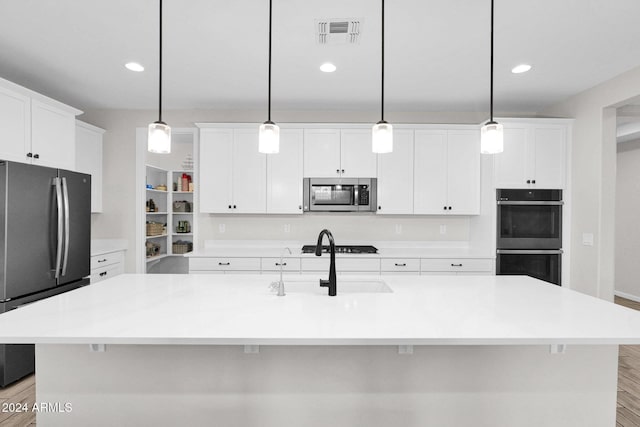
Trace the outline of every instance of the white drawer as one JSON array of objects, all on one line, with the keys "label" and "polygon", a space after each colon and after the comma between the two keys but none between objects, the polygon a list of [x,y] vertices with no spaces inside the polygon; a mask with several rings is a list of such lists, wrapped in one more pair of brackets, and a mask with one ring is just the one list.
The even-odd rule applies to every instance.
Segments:
[{"label": "white drawer", "polygon": [[381,270],[384,272],[420,272],[420,259],[416,258],[382,258],[381,261]]},{"label": "white drawer", "polygon": [[[263,271],[280,271],[280,258],[275,257],[271,258],[262,258],[261,267]],[[300,258],[284,258],[283,262],[282,271],[300,271]]]},{"label": "white drawer", "polygon": [[469,271],[474,272],[491,272],[493,261],[490,259],[421,259],[421,272],[465,272]]},{"label": "white drawer", "polygon": [[261,258],[228,258],[214,257],[212,258],[189,258],[189,272],[202,271],[232,271],[236,270],[253,271],[261,271]]},{"label": "white drawer", "polygon": [[[338,274],[349,271],[360,272],[374,272],[379,273],[380,269],[380,259],[372,259],[336,258],[336,270]],[[328,272],[330,264],[330,257],[327,255],[323,255],[322,257],[306,258],[301,259],[301,269],[303,272],[310,271],[326,271]]]},{"label": "white drawer", "polygon": [[90,267],[92,270],[97,268],[101,268],[105,266],[124,262],[124,255],[122,251],[117,251],[119,252],[115,252],[99,255],[91,256]]},{"label": "white drawer", "polygon": [[92,270],[90,277],[90,283],[96,283],[101,281],[124,273],[124,269],[122,263],[114,264]]}]

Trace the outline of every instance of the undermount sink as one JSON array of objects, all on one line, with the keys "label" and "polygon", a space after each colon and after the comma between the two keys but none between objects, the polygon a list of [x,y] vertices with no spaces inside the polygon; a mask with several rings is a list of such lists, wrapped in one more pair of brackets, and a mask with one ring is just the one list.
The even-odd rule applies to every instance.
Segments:
[{"label": "undermount sink", "polygon": [[[392,293],[393,291],[383,280],[352,280],[339,278],[337,281],[337,294],[354,293]],[[284,287],[286,293],[315,293],[327,295],[327,289],[319,286],[319,280],[288,280],[284,279]]]}]

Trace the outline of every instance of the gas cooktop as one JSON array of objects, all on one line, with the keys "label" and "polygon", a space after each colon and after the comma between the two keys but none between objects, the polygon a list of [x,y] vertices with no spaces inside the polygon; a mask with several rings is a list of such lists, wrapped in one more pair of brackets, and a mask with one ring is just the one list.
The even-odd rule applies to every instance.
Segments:
[{"label": "gas cooktop", "polygon": [[[378,249],[373,246],[355,245],[335,245],[335,253],[365,254],[376,254]],[[302,253],[315,253],[316,245],[304,245],[302,248]],[[322,245],[322,253],[329,253],[330,246],[326,245]]]}]

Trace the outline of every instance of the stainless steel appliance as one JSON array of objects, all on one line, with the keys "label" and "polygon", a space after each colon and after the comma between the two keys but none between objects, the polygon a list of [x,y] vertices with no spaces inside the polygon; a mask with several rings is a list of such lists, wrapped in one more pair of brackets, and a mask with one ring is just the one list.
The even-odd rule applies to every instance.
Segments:
[{"label": "stainless steel appliance", "polygon": [[524,189],[497,189],[497,245],[496,272],[500,275],[528,275],[561,286],[562,244],[562,190],[556,189],[529,190]]},{"label": "stainless steel appliance", "polygon": [[305,178],[303,182],[304,211],[317,212],[372,212],[376,211],[377,197],[377,178]]},{"label": "stainless steel appliance", "polygon": [[[378,253],[377,248],[373,246],[363,245],[335,245],[335,252],[338,253],[361,254],[374,254]],[[304,245],[302,248],[302,253],[308,254],[311,253],[315,253],[316,249],[316,245]],[[321,251],[323,253],[330,253],[330,246],[326,245],[323,245]]]},{"label": "stainless steel appliance", "polygon": [[[20,306],[89,284],[90,264],[90,224],[91,176],[80,173],[0,160],[0,314],[20,307]],[[0,345],[0,386],[4,386],[34,371],[34,345]]]}]

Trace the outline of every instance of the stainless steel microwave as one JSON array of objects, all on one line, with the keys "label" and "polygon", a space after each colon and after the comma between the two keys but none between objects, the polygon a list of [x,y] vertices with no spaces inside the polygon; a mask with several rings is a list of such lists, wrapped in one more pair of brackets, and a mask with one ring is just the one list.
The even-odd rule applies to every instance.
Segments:
[{"label": "stainless steel microwave", "polygon": [[377,178],[304,178],[303,185],[304,207],[304,211],[309,212],[372,212],[376,211],[377,198]]}]

